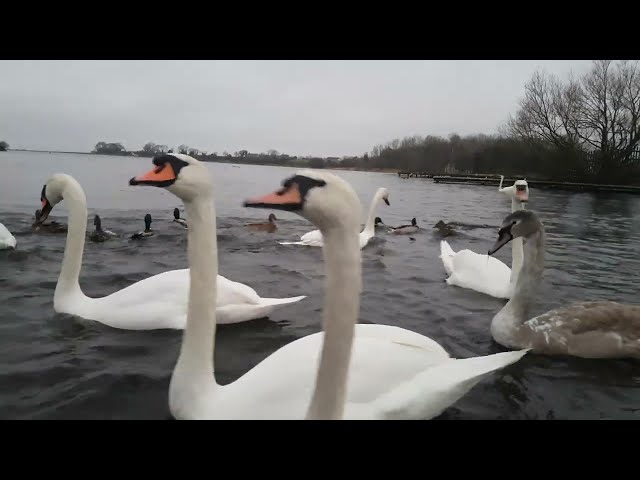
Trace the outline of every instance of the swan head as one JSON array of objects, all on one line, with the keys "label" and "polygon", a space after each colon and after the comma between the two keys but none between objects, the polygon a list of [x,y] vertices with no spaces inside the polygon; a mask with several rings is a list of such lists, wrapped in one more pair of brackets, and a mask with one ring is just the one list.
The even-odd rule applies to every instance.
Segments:
[{"label": "swan head", "polygon": [[503,188],[501,191],[511,197],[523,203],[528,202],[529,194],[529,190],[528,183],[525,178],[524,180],[517,180],[512,186]]},{"label": "swan head", "polygon": [[350,184],[341,178],[329,172],[320,172],[313,170],[300,170],[294,175],[284,180],[281,188],[270,194],[245,200],[243,206],[251,208],[265,208],[289,211],[297,214],[310,221],[322,231],[338,225],[347,225],[353,228],[354,232],[359,232],[360,228],[361,205],[358,197]]},{"label": "swan head", "polygon": [[66,188],[71,184],[76,184],[78,193],[84,195],[81,188],[75,179],[69,175],[65,174],[53,174],[42,187],[40,198],[41,204],[40,214],[37,216],[35,224],[39,225],[45,222],[53,208],[64,199],[64,193]]},{"label": "swan head", "polygon": [[488,251],[488,255],[492,255],[512,240],[519,237],[525,238],[535,233],[544,227],[542,223],[534,212],[530,210],[519,210],[506,216],[498,232],[498,238],[492,248]]},{"label": "swan head", "polygon": [[375,194],[379,197],[378,198],[383,200],[389,207],[390,204],[389,197],[389,193],[388,189],[384,187],[380,187]]},{"label": "swan head", "polygon": [[129,179],[129,185],[136,186],[152,186],[164,188],[186,202],[192,201],[199,195],[211,196],[212,192],[211,174],[203,163],[188,155],[172,153],[155,156],[152,161],[155,167],[146,173]]}]

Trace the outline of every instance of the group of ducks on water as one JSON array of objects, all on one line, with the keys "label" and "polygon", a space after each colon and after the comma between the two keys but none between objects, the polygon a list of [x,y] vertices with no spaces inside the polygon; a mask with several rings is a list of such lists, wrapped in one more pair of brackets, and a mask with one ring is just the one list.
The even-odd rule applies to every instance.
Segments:
[{"label": "group of ducks on water", "polygon": [[[55,221],[45,222],[41,220],[42,212],[39,208],[35,213],[35,219],[32,225],[32,232],[53,234],[62,233],[67,233],[68,229],[67,225]],[[89,240],[96,242],[104,242],[112,238],[119,237],[119,235],[110,230],[103,229],[101,217],[97,213],[94,217],[94,230],[87,233]],[[153,236],[155,232],[151,228],[152,218],[151,214],[147,213],[144,218],[145,228],[144,230],[131,234],[129,238],[135,240]],[[184,229],[188,228],[186,221],[180,217],[179,209],[175,208],[173,213],[174,217],[173,222],[181,225]],[[13,244],[14,249],[16,244]]]},{"label": "group of ducks on water", "polygon": [[[361,227],[361,203],[350,184],[332,173],[305,169],[284,180],[276,192],[244,200],[244,207],[289,211],[307,219],[319,228],[302,236],[301,241],[280,243],[322,246],[326,277],[321,332],[302,337],[278,349],[234,382],[218,385],[213,364],[216,323],[229,323],[229,316],[265,316],[274,307],[306,298],[261,299],[250,287],[232,282],[218,274],[216,219],[212,177],[206,165],[185,154],[164,154],[153,158],[154,169],[130,179],[128,185],[164,188],[183,202],[189,223],[187,231],[189,268],[165,272],[145,279],[103,298],[88,298],[78,284],[87,218],[86,198],[80,184],[66,173],[49,177],[41,193],[42,210],[38,222],[44,222],[54,206],[64,200],[70,212],[64,260],[54,295],[54,309],[123,329],[184,328],[179,356],[171,377],[168,400],[171,413],[177,419],[428,419],[439,415],[488,375],[520,360],[527,352],[595,358],[640,357],[640,306],[604,301],[578,303],[531,318],[532,309],[544,267],[545,228],[535,213],[523,208],[529,193],[525,180],[503,190],[513,196],[512,212],[504,218],[494,245],[485,256],[468,250],[454,251],[444,239],[441,243],[441,258],[451,284],[510,299],[492,320],[491,332],[495,340],[513,351],[455,360],[434,340],[410,330],[390,325],[358,323],[362,285],[361,250],[373,235],[373,220]],[[512,269],[490,256],[510,242],[513,247]],[[386,188],[375,193],[389,203]],[[516,250],[522,243],[522,257]]]}]

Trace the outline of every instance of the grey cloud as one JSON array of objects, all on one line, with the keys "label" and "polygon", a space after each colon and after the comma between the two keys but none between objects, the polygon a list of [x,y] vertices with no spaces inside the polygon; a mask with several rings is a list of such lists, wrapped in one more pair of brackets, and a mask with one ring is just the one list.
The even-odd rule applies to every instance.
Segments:
[{"label": "grey cloud", "polygon": [[99,141],[121,142],[129,149],[137,149],[149,141],[175,146],[183,143],[211,152],[247,150],[261,153],[271,148],[294,155],[340,156],[362,154],[377,144],[412,134],[493,133],[515,109],[525,83],[537,67],[564,77],[572,70],[578,73],[590,68],[590,61],[0,61],[0,137],[16,148],[88,151]]}]

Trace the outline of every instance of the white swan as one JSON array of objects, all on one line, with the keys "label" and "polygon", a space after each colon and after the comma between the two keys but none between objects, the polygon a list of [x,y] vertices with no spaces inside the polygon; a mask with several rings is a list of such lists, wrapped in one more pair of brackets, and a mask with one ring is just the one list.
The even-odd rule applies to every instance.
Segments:
[{"label": "white swan", "polygon": [[[512,244],[512,269],[497,258],[476,253],[468,249],[455,252],[446,240],[440,240],[441,252],[440,256],[446,272],[449,276],[446,280],[447,284],[471,289],[494,297],[507,299],[511,297],[523,260],[522,239],[519,239]],[[518,180],[510,187],[501,188],[504,177],[501,175],[501,180],[498,191],[511,197],[512,203],[512,212],[524,208],[529,196],[528,183],[524,180]]]},{"label": "white swan", "polygon": [[[390,205],[389,198],[389,193],[387,189],[381,186],[376,192],[371,202],[367,219],[364,228],[359,235],[359,244],[361,249],[365,247],[368,244],[369,240],[375,236],[375,221],[379,217],[374,217],[375,213],[375,208],[378,201],[382,200],[388,205]],[[318,247],[323,247],[323,236],[320,229],[316,229],[301,236],[301,241],[295,242],[278,242],[283,245],[302,245]]]},{"label": "white swan", "polygon": [[282,209],[298,213],[320,228],[325,239],[323,254],[327,266],[326,293],[323,324],[325,331],[298,339],[279,349],[234,382],[223,385],[216,383],[213,365],[216,325],[215,299],[217,266],[216,218],[210,172],[199,161],[186,156],[170,160],[157,156],[153,161],[157,168],[142,176],[131,179],[129,183],[162,186],[183,200],[189,220],[188,253],[192,280],[189,295],[189,311],[179,356],[170,381],[169,406],[173,416],[178,419],[296,419],[313,418],[384,419],[426,419],[437,415],[461,397],[485,376],[520,359],[527,351],[509,352],[461,360],[452,359],[441,346],[429,338],[397,327],[380,325],[357,325],[361,284],[361,259],[358,239],[360,207],[356,194],[348,184],[332,174],[304,170],[286,181],[281,191],[245,202],[245,206]]},{"label": "white swan", "polygon": [[0,249],[15,249],[17,242],[15,238],[11,232],[0,222]]},{"label": "white swan", "polygon": [[511,299],[493,318],[491,324],[491,333],[495,341],[508,348],[531,348],[532,352],[550,355],[568,355],[586,358],[640,358],[640,305],[625,304],[609,301],[590,301],[576,303],[549,311],[531,318],[531,312],[544,270],[545,228],[534,212],[522,210],[505,217],[496,242],[488,253],[493,254],[509,242],[525,238],[523,265],[517,280],[515,291]]},{"label": "white swan", "polygon": [[[47,181],[41,193],[42,213],[39,221],[45,221],[53,207],[64,199],[69,211],[68,231],[62,265],[54,295],[54,310],[59,313],[65,313],[96,321],[115,328],[135,330],[168,329],[183,329],[186,323],[190,277],[188,269],[171,270],[147,278],[102,298],[90,298],[85,295],[79,285],[79,278],[84,247],[88,213],[85,194],[79,183],[71,176],[64,174],[55,174]],[[286,298],[262,298],[249,286],[218,276],[217,317],[219,323],[236,323],[264,317],[279,307],[302,300],[305,296]]]}]

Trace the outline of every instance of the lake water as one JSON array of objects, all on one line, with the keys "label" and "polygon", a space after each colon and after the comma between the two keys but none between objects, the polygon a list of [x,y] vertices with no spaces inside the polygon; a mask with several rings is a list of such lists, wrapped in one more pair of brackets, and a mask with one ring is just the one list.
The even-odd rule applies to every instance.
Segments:
[{"label": "lake water", "polygon": [[[152,274],[187,266],[186,232],[171,222],[173,207],[184,208],[176,197],[160,189],[129,188],[128,179],[151,168],[151,159],[67,154],[0,152],[0,220],[18,239],[17,251],[0,251],[0,419],[170,419],[167,400],[169,379],[178,355],[182,331],[121,331],[53,312],[53,296],[65,245],[65,235],[32,235],[30,227],[35,209],[40,207],[40,189],[52,173],[72,174],[86,190],[91,228],[93,213],[100,213],[104,227],[122,234],[122,238],[100,244],[86,242],[80,285],[88,296],[104,296]],[[483,355],[505,350],[493,341],[489,329],[492,317],[505,302],[468,290],[447,286],[439,252],[439,237],[430,229],[439,219],[477,225],[447,239],[455,251],[466,248],[485,253],[496,239],[496,229],[510,209],[510,200],[493,187],[434,184],[430,179],[401,179],[393,174],[340,171],[358,193],[365,213],[378,186],[389,188],[391,205],[379,204],[376,213],[389,225],[406,224],[415,216],[422,230],[410,238],[379,233],[363,251],[363,289],[360,321],[401,326],[434,338],[456,357]],[[216,186],[220,275],[251,285],[262,296],[282,297],[308,295],[307,299],[275,312],[270,318],[217,328],[215,360],[218,382],[232,382],[283,344],[320,330],[324,278],[321,249],[279,245],[277,240],[295,240],[313,228],[305,219],[280,211],[277,233],[247,232],[243,223],[265,220],[270,211],[242,208],[244,197],[272,192],[294,168],[209,163]],[[528,208],[537,211],[548,229],[545,278],[536,313],[573,301],[598,298],[637,303],[640,275],[640,197],[622,194],[602,195],[548,191],[531,188]],[[531,355],[490,377],[438,418],[447,419],[640,419],[640,362],[629,360],[589,360]],[[155,236],[143,242],[129,241],[128,235],[144,228],[143,216],[151,212]],[[50,219],[67,223],[65,202],[55,207]],[[511,265],[509,245],[496,256]]]}]

